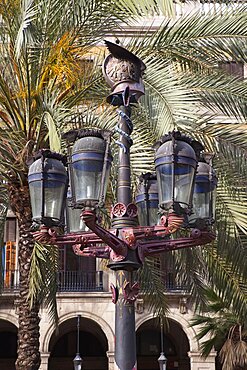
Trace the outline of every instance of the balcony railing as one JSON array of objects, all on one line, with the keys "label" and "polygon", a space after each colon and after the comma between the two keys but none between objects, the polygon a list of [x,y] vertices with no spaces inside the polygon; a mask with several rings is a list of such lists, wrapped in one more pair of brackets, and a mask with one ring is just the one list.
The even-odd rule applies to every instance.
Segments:
[{"label": "balcony railing", "polygon": [[[103,291],[103,271],[83,272],[85,271],[59,271],[57,275],[57,288],[58,292],[90,292]],[[19,289],[19,274],[17,270],[13,270],[9,271],[2,271],[2,291],[6,293],[14,292]]]},{"label": "balcony railing", "polygon": [[[103,291],[103,271],[94,271],[90,272],[78,271],[59,271],[57,274],[57,292],[98,292]],[[19,287],[19,274],[17,270],[13,270],[9,271],[2,271],[2,292],[7,293],[14,293],[18,291]],[[167,293],[172,292],[187,291],[187,287],[179,285],[176,281],[176,278],[173,271],[162,272],[162,278],[164,285],[164,289]]]},{"label": "balcony railing", "polygon": [[169,293],[174,292],[188,292],[188,287],[184,285],[182,285],[177,282],[176,275],[173,270],[170,271],[162,272],[161,279],[163,280],[165,291]]},{"label": "balcony railing", "polygon": [[16,270],[5,270],[7,271],[2,271],[2,275],[1,286],[2,291],[7,292],[13,292],[18,290],[19,288],[19,272]]},{"label": "balcony railing", "polygon": [[58,291],[63,292],[67,291],[68,292],[82,292],[86,291],[90,292],[99,291],[103,291],[103,271],[83,272],[85,271],[59,271],[57,279],[58,287]]}]

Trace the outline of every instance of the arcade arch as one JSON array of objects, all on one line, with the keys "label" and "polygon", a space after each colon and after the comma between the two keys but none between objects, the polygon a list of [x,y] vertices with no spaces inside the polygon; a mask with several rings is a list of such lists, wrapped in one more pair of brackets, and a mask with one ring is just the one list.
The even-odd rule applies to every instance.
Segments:
[{"label": "arcade arch", "polygon": [[[107,352],[109,349],[107,337],[98,323],[91,319],[82,316],[80,320],[80,354],[83,359],[83,369],[88,370],[92,369],[97,370],[108,370],[108,363]],[[50,339],[48,350],[50,354],[48,370],[66,370],[70,368],[73,363],[73,358],[75,357],[77,346],[77,316],[63,321],[59,326],[59,331],[58,335],[54,332]]]},{"label": "arcade arch", "polygon": [[18,330],[16,326],[8,320],[0,319],[0,344],[1,342],[0,349],[0,369],[9,370],[15,370],[15,363],[17,356],[17,330]]},{"label": "arcade arch", "polygon": [[[137,366],[138,370],[154,370],[159,369],[158,359],[160,355],[161,349],[160,342],[161,344],[161,332],[158,318],[153,318],[153,317],[142,321],[142,323],[138,325],[137,334]],[[190,344],[187,336],[181,325],[174,320],[168,318],[168,325],[163,334],[164,344],[164,352],[167,359],[167,370],[190,370],[190,360],[188,354],[190,350]]]},{"label": "arcade arch", "polygon": [[[189,350],[195,352],[199,351],[199,344],[197,339],[196,338],[196,333],[194,329],[190,326],[189,322],[186,318],[185,315],[183,315],[177,312],[174,312],[166,315],[169,322],[173,322],[177,324],[180,328],[187,338],[189,342]],[[149,320],[155,319],[152,313],[149,313],[144,316],[140,316],[136,321],[136,330],[144,323]]]}]

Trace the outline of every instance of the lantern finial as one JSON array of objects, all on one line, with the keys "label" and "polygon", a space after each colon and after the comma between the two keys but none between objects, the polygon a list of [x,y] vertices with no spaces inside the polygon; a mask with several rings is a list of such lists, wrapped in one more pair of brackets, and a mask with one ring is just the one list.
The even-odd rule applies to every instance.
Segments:
[{"label": "lantern finial", "polygon": [[112,92],[107,98],[107,102],[115,106],[119,106],[124,105],[124,95],[126,95],[127,90],[129,94],[129,103],[136,103],[140,97],[144,94],[144,86],[142,79],[143,74],[146,67],[142,60],[132,53],[119,45],[112,43],[108,41],[105,41],[107,47],[111,54],[107,56],[103,64],[103,73],[107,83],[112,88]]}]

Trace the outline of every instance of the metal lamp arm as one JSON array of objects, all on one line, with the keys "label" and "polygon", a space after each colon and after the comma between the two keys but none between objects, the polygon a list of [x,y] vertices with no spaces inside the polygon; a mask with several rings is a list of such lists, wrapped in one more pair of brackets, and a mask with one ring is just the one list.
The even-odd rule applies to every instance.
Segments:
[{"label": "metal lamp arm", "polygon": [[72,246],[74,253],[79,256],[90,257],[94,257],[108,259],[110,258],[110,250],[108,246],[104,247],[91,246],[81,249],[81,244],[77,244]]},{"label": "metal lamp arm", "polygon": [[174,250],[191,247],[202,245],[209,243],[215,240],[216,236],[213,232],[209,231],[201,231],[197,229],[193,229],[191,233],[190,237],[175,239],[149,240],[137,241],[137,245],[139,257],[144,262],[145,257],[169,251]]},{"label": "metal lamp arm", "polygon": [[110,231],[106,230],[100,226],[96,223],[96,216],[94,211],[90,210],[86,210],[82,212],[81,217],[82,221],[86,224],[86,226],[90,229],[106,244],[118,255],[125,257],[127,256],[128,246],[128,244],[111,233]]}]

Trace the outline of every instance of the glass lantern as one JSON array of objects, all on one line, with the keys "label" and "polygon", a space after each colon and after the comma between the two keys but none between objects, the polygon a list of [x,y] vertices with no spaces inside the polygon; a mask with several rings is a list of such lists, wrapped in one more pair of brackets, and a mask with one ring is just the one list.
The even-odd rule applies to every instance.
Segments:
[{"label": "glass lantern", "polygon": [[79,139],[74,144],[71,151],[70,170],[70,178],[72,198],[74,203],[75,208],[82,208],[86,206],[93,207],[96,205],[102,205],[105,198],[110,171],[110,167],[112,159],[109,146],[109,140],[106,140],[99,131],[91,130],[81,130],[79,135]]},{"label": "glass lantern", "polygon": [[179,214],[188,213],[192,205],[192,199],[197,161],[197,157],[195,147],[198,151],[203,148],[201,144],[177,132],[173,132],[162,139],[161,144],[156,151],[155,158],[155,164],[158,184],[159,196],[159,206],[166,211],[172,210]]},{"label": "glass lantern", "polygon": [[63,157],[56,153],[53,153],[48,150],[42,150],[39,156],[32,164],[29,168],[28,177],[28,181],[29,185],[33,220],[37,223],[43,224],[49,227],[59,225],[61,222],[61,218],[67,184],[67,173],[63,163],[62,162]]},{"label": "glass lantern", "polygon": [[74,370],[81,370],[82,368],[82,364],[83,362],[81,357],[79,353],[78,352],[73,360],[74,368]]},{"label": "glass lantern", "polygon": [[136,199],[135,199],[138,211],[138,218],[140,226],[153,226],[158,224],[158,203],[159,205],[158,193],[157,180],[156,175],[150,173],[146,173],[141,176],[137,191]]},{"label": "glass lantern", "polygon": [[162,351],[159,358],[158,357],[159,369],[162,370],[166,370],[167,360],[167,359]]},{"label": "glass lantern", "polygon": [[204,161],[199,161],[195,181],[195,185],[193,197],[193,214],[189,218],[189,222],[191,226],[199,220],[204,220],[207,224],[211,224],[214,222],[215,212],[215,195],[217,182],[217,178],[212,166]]},{"label": "glass lantern", "polygon": [[69,189],[67,193],[66,206],[66,219],[67,233],[77,233],[83,231],[87,231],[89,230],[83,221],[80,216],[81,216],[82,209],[77,208],[73,208],[73,203],[72,201],[70,189]]}]

